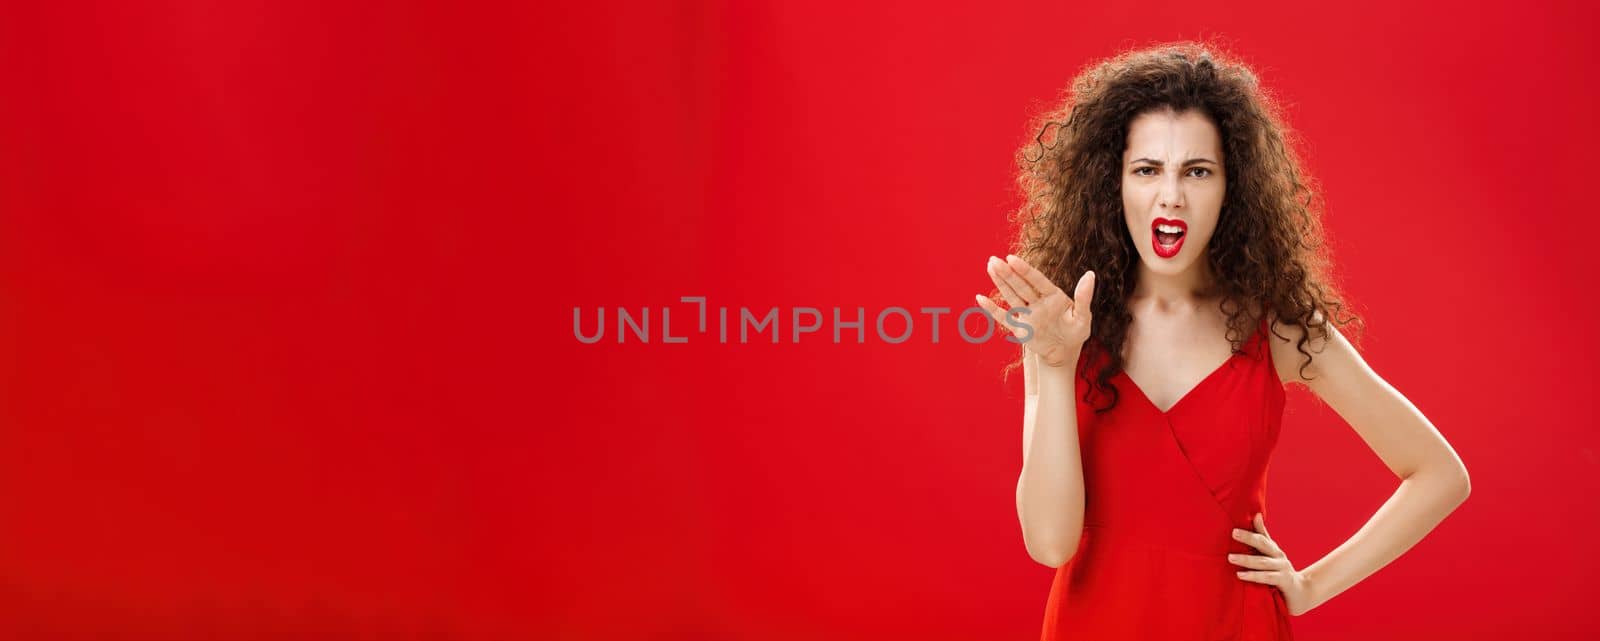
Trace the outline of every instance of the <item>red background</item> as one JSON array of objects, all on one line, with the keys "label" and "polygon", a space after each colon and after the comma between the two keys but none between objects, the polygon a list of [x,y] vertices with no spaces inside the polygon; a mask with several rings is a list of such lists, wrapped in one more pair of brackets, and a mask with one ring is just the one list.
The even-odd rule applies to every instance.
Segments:
[{"label": "red background", "polygon": [[[8,4],[0,24],[0,503],[0,637],[27,638],[1035,639],[1051,572],[1026,557],[1012,501],[1020,455],[1021,377],[997,378],[1013,346],[961,342],[947,318],[937,345],[922,322],[908,343],[830,344],[827,329],[794,342],[723,345],[694,333],[680,296],[706,296],[713,307],[781,308],[964,307],[989,286],[981,261],[1006,249],[1015,147],[1033,133],[1025,127],[1083,65],[1121,49],[1174,38],[1221,37],[1283,98],[1311,169],[1324,183],[1340,279],[1369,323],[1364,356],[1450,439],[1473,474],[1474,496],[1410,553],[1294,624],[1301,639],[1578,638],[1595,626],[1597,510],[1592,259],[1580,239],[1594,200],[1594,8],[1531,2],[1407,9],[1394,2],[1309,9],[1193,3],[1045,3],[938,8],[919,3],[693,3],[541,8],[413,1],[341,8],[317,3],[49,3]],[[1353,534],[1398,482],[1330,410],[1296,388],[1271,474],[1269,528],[1301,568]],[[572,335],[572,309],[673,307],[680,344],[580,344]]]}]

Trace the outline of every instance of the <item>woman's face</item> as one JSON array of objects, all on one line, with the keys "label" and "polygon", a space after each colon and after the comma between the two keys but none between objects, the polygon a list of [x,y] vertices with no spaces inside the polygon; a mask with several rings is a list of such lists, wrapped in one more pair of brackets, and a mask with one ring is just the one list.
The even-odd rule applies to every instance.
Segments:
[{"label": "woman's face", "polygon": [[1141,113],[1131,122],[1122,164],[1121,190],[1126,224],[1143,263],[1149,271],[1165,275],[1176,275],[1186,272],[1201,259],[1216,227],[1225,193],[1225,181],[1221,140],[1216,128],[1207,117],[1195,109],[1179,113],[1166,109]]}]

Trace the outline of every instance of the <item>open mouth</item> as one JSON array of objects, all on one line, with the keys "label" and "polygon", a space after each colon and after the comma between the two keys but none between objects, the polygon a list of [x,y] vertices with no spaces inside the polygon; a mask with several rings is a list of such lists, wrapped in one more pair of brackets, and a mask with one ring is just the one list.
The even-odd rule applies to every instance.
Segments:
[{"label": "open mouth", "polygon": [[1165,258],[1170,258],[1178,254],[1180,250],[1187,232],[1187,225],[1183,220],[1161,218],[1157,217],[1152,224],[1152,239],[1153,247],[1158,256]]}]

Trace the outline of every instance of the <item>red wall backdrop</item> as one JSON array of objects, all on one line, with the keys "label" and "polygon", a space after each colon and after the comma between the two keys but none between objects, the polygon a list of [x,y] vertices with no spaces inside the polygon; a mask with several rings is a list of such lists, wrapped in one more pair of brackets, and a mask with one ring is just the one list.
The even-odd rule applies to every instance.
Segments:
[{"label": "red wall backdrop", "polygon": [[[962,342],[947,317],[936,345],[925,320],[898,346],[872,337],[871,315],[889,306],[962,308],[989,285],[980,263],[1005,248],[1015,148],[1031,134],[1024,125],[1090,60],[1153,41],[1214,36],[1232,44],[1283,99],[1326,195],[1340,278],[1368,322],[1365,357],[1449,437],[1473,474],[1475,494],[1430,537],[1374,577],[1294,622],[1302,639],[1577,639],[1595,628],[1597,485],[1593,255],[1584,239],[1594,204],[1595,9],[1573,2],[1404,8],[1392,2],[1305,9],[1182,3],[897,4],[696,2],[539,8],[445,3],[9,3],[0,18],[0,637],[32,639],[1035,639],[1052,570],[1027,559],[1012,503],[1020,455],[1021,380],[998,378],[1012,346]],[[1304,390],[1294,390],[1270,483],[1270,528],[1301,568],[1351,535],[1397,484],[1351,430]],[[711,307],[867,309],[867,343],[831,344],[831,321],[799,342],[724,344],[696,332],[684,296],[706,296]],[[652,341],[584,345],[572,336],[573,309],[652,308]],[[683,344],[662,343],[658,315],[666,306]]]}]

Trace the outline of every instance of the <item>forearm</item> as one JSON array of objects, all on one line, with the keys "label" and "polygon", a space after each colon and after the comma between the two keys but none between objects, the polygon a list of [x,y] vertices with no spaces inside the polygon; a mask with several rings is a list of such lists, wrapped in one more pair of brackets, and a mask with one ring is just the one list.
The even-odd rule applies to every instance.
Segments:
[{"label": "forearm", "polygon": [[1470,489],[1464,474],[1455,468],[1419,473],[1403,480],[1393,494],[1357,533],[1324,557],[1301,571],[1308,581],[1311,598],[1306,610],[1314,609],[1377,571],[1411,548],[1466,499]]},{"label": "forearm", "polygon": [[1024,460],[1017,488],[1017,506],[1026,545],[1031,557],[1045,565],[1058,566],[1066,562],[1075,550],[1081,534],[1084,508],[1084,484],[1079,448],[1073,367],[1038,367],[1037,390],[1027,396],[1024,420]]}]

